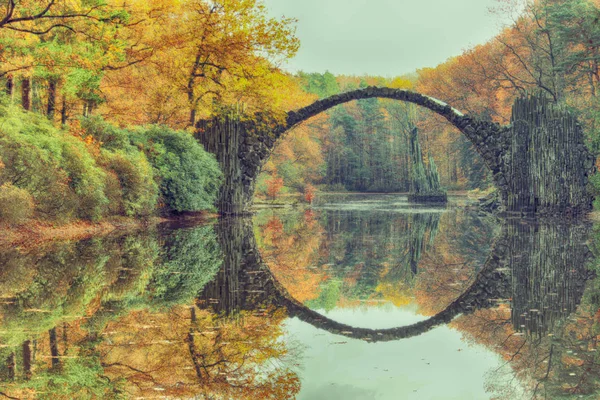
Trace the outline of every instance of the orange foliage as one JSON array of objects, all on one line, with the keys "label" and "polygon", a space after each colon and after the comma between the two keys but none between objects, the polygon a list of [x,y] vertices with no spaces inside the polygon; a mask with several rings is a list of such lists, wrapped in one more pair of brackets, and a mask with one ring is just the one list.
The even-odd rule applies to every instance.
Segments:
[{"label": "orange foliage", "polygon": [[323,229],[315,218],[313,212],[309,211],[304,214],[304,220],[296,225],[291,229],[286,231],[282,222],[278,217],[274,216],[265,224],[259,227],[260,241],[260,250],[269,268],[276,278],[289,292],[298,301],[304,302],[318,297],[321,283],[326,279],[325,269],[313,268],[319,259]]},{"label": "orange foliage", "polygon": [[108,325],[106,331],[110,340],[101,344],[102,363],[108,376],[116,378],[126,377],[125,386],[129,397],[154,397],[158,389],[164,397],[190,397],[199,396],[244,399],[269,398],[283,400],[292,397],[299,391],[300,383],[297,376],[280,363],[287,354],[286,346],[277,338],[282,334],[281,323],[284,317],[283,313],[275,313],[274,317],[256,316],[250,313],[231,319],[218,317],[205,310],[196,309],[193,315],[187,307],[178,307],[165,313],[152,313],[145,311],[134,312]]},{"label": "orange foliage", "polygon": [[310,184],[307,184],[304,189],[304,199],[310,204],[312,204],[313,201],[315,196],[315,191],[316,191],[315,187]]},{"label": "orange foliage", "polygon": [[284,184],[283,178],[279,177],[276,174],[270,178],[267,182],[267,194],[270,198],[274,200],[277,196],[281,190],[283,188]]}]

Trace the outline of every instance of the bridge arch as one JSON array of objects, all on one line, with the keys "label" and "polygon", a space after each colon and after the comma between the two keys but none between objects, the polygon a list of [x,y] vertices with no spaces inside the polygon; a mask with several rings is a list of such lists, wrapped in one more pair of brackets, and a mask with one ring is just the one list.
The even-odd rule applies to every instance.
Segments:
[{"label": "bridge arch", "polygon": [[[569,316],[577,307],[586,287],[586,281],[594,274],[585,267],[592,255],[587,243],[589,229],[585,222],[535,221],[505,220],[485,262],[468,287],[442,310],[429,318],[414,324],[384,329],[374,329],[350,326],[336,321],[311,309],[295,299],[271,271],[263,259],[255,239],[253,221],[249,218],[221,218],[216,226],[219,241],[223,249],[224,263],[215,280],[206,286],[198,298],[199,304],[210,307],[219,314],[228,314],[246,310],[286,308],[288,316],[295,317],[317,328],[331,333],[372,342],[392,341],[417,336],[452,320],[459,315],[466,314],[482,308],[495,307],[500,299],[511,299],[513,328],[518,331],[525,325],[537,332],[544,331],[552,321]],[[536,318],[530,318],[529,313],[533,308],[539,311]],[[546,293],[559,293],[549,300]]]},{"label": "bridge arch", "polygon": [[288,317],[295,317],[319,329],[335,334],[350,338],[359,339],[374,343],[400,340],[421,335],[440,325],[448,323],[461,314],[471,312],[479,308],[487,308],[495,305],[489,299],[499,299],[505,291],[505,287],[508,282],[507,275],[499,270],[504,258],[506,246],[503,240],[499,240],[482,268],[469,286],[454,300],[443,309],[431,317],[413,324],[390,328],[384,328],[380,329],[355,327],[335,321],[309,308],[294,298],[289,293],[266,268],[265,272],[275,288],[278,298],[278,302],[286,308]]},{"label": "bridge arch", "polygon": [[591,209],[592,197],[587,190],[587,177],[594,169],[594,157],[586,150],[582,128],[571,114],[542,97],[518,98],[513,107],[512,124],[505,126],[464,114],[440,100],[408,90],[383,87],[368,87],[339,94],[317,101],[307,107],[288,112],[287,117],[283,123],[263,115],[247,121],[241,121],[228,117],[198,122],[198,135],[207,150],[215,154],[222,167],[225,177],[218,202],[219,212],[228,215],[240,215],[249,214],[253,199],[256,179],[279,139],[288,131],[300,123],[335,106],[356,100],[375,98],[383,98],[409,102],[430,110],[446,119],[469,139],[491,172],[504,211],[517,214],[572,215],[583,214]]},{"label": "bridge arch", "polygon": [[224,250],[224,262],[217,278],[206,287],[199,297],[200,302],[205,306],[211,306],[217,314],[228,314],[245,310],[250,311],[259,308],[269,309],[273,306],[277,309],[284,308],[288,317],[295,317],[317,328],[334,334],[375,343],[399,340],[420,335],[438,326],[449,322],[459,315],[478,309],[496,305],[488,299],[498,299],[504,297],[510,284],[509,276],[500,268],[504,263],[508,252],[507,242],[508,236],[504,234],[495,239],[492,249],[484,264],[467,288],[441,311],[422,321],[412,324],[390,328],[378,329],[353,327],[336,321],[310,308],[295,298],[277,278],[263,259],[256,242],[254,226],[252,218],[222,218],[216,226],[220,244]]}]

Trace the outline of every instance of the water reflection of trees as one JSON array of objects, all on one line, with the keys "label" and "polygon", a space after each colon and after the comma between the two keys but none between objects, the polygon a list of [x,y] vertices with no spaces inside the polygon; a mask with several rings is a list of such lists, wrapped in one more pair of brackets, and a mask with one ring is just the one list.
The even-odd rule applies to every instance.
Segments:
[{"label": "water reflection of trees", "polygon": [[506,296],[493,307],[476,310],[455,320],[452,325],[464,333],[467,340],[484,345],[501,355],[507,367],[489,372],[489,388],[498,398],[515,399],[519,398],[550,399],[585,396],[596,397],[600,390],[599,368],[596,344],[599,333],[597,315],[600,303],[593,301],[598,286],[597,279],[589,280],[594,273],[586,268],[591,255],[586,244],[589,227],[583,224],[535,223],[506,222],[503,235],[507,241],[507,254],[501,261],[501,268],[507,278]]},{"label": "water reflection of trees", "polygon": [[[321,328],[335,330],[321,314],[301,315],[303,305],[282,298],[281,284],[310,304],[315,301],[338,303],[340,296],[323,299],[324,284],[332,279],[345,284],[343,297],[365,299],[391,298],[409,282],[422,309],[436,314],[439,303],[456,304],[451,313],[432,322],[431,327],[462,314],[451,323],[470,342],[482,344],[501,355],[506,366],[488,374],[489,391],[498,398],[595,398],[600,388],[600,361],[596,346],[600,333],[600,284],[584,266],[589,254],[586,243],[588,229],[585,225],[505,223],[485,264],[482,258],[494,232],[486,223],[466,214],[446,213],[434,222],[417,218],[346,215],[335,212],[258,220],[256,224],[244,219],[219,221],[216,233],[211,226],[180,230],[164,234],[148,232],[137,235],[59,244],[25,253],[9,250],[0,253],[0,392],[16,398],[77,398],[166,397],[288,398],[297,393],[300,384],[292,366],[296,361],[288,344],[281,342],[282,322],[288,315],[296,315]],[[419,260],[415,276],[412,261]],[[406,336],[425,331],[405,331]],[[469,287],[469,296],[460,294]]]},{"label": "water reflection of trees", "polygon": [[[434,286],[439,283],[433,277],[440,276],[441,269],[445,268],[445,276],[454,282],[459,275],[455,272],[457,264],[472,277],[483,264],[495,231],[492,225],[466,213],[439,213],[435,212],[395,213],[377,211],[335,210],[321,210],[317,215],[311,214],[310,222],[298,217],[298,213],[266,213],[255,218],[258,246],[265,262],[277,279],[296,300],[307,303],[310,307],[328,310],[336,306],[351,306],[389,302],[399,305],[413,301],[415,287],[420,288],[419,294],[424,298],[435,290]],[[452,287],[451,296],[445,305],[458,295],[468,281]],[[444,306],[434,294],[436,306]]]},{"label": "water reflection of trees", "polygon": [[233,318],[221,318],[209,311],[194,307],[196,295],[215,274],[221,265],[220,248],[212,225],[160,234],[156,232],[59,244],[25,253],[13,249],[0,253],[0,385],[1,397],[62,399],[85,398],[129,398],[137,396],[179,396],[212,395],[240,398],[285,398],[297,388],[297,378],[284,367],[273,368],[271,363],[285,358],[287,350],[279,340],[282,313],[271,315],[272,325],[259,316],[240,314]]},{"label": "water reflection of trees", "polygon": [[[460,220],[450,219],[440,221],[434,246],[425,250],[420,259],[417,277],[417,286],[424,301],[443,303],[440,299],[459,299],[450,304],[449,318],[462,313],[451,325],[464,333],[466,340],[485,345],[503,357],[506,367],[490,372],[488,382],[489,390],[501,398],[557,398],[582,395],[595,396],[600,388],[596,342],[599,336],[598,319],[600,300],[596,280],[588,281],[592,274],[584,267],[590,255],[586,242],[588,226],[575,224],[504,222],[485,265],[486,270],[479,271],[484,264],[478,261],[477,247],[488,230],[469,220],[471,230],[461,229]],[[257,265],[261,263],[259,251],[245,249],[244,254],[253,254],[242,267],[247,277],[255,277],[252,285],[242,284],[236,294],[244,298],[246,293],[253,293],[255,305],[240,300],[248,310],[275,304],[285,305],[290,313],[320,328],[351,337],[367,338],[371,341],[392,340],[425,331],[436,324],[449,321],[443,316],[413,329],[384,330],[378,331],[339,325],[293,301],[285,301],[277,296],[292,295],[266,279],[267,271]],[[370,259],[369,264],[380,268],[381,261],[373,261],[374,251],[359,248],[359,256],[348,254],[362,242],[373,243],[374,229],[363,221],[357,220],[358,238],[346,233],[343,239],[331,233],[324,238],[312,256],[319,259],[356,260]],[[353,229],[341,226],[341,221],[330,220],[340,236]],[[279,251],[285,254],[287,248],[274,246],[269,242],[271,252]],[[284,230],[278,234],[295,236],[295,229]],[[453,249],[462,244],[463,253],[458,255]],[[273,223],[271,218],[257,230],[263,229]],[[335,269],[328,265],[327,274],[334,275]],[[375,239],[381,249],[391,249]],[[244,276],[244,272],[237,270],[236,277]],[[283,218],[277,226],[287,226]],[[378,279],[385,279],[387,275],[383,273]],[[581,299],[587,286],[583,304]],[[447,226],[455,228],[444,232]],[[311,237],[308,233],[298,237]],[[245,243],[251,247],[252,239]],[[349,269],[352,277],[356,271]],[[460,294],[468,288],[467,294]]]}]

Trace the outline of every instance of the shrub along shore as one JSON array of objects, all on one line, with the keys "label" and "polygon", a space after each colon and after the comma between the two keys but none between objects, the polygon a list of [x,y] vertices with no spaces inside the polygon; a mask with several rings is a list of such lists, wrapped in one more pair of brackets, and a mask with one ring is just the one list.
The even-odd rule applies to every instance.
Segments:
[{"label": "shrub along shore", "polygon": [[100,118],[83,118],[68,131],[56,128],[43,116],[25,111],[0,97],[0,228],[0,239],[10,231],[33,225],[56,227],[69,225],[88,226],[118,220],[123,224],[126,220],[148,221],[159,216],[171,216],[191,212],[214,211],[214,205],[221,179],[221,173],[213,154],[208,154],[189,132],[176,131],[164,126],[148,126],[124,129],[108,124]]}]

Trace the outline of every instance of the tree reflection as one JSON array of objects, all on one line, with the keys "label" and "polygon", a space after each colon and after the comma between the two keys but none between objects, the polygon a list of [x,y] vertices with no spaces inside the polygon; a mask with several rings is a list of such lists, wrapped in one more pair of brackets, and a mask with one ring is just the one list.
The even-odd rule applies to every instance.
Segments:
[{"label": "tree reflection", "polygon": [[[165,232],[155,232],[61,244],[23,254],[12,250],[0,254],[2,276],[0,314],[0,392],[7,397],[62,399],[85,398],[130,398],[136,396],[164,396],[196,395],[243,398],[286,398],[298,390],[297,377],[284,364],[287,360],[287,348],[278,338],[283,314],[275,312],[267,319],[242,312],[234,318],[222,318],[207,310],[197,310],[193,305],[195,296],[219,269],[222,260],[219,243],[211,225]],[[14,285],[20,275],[26,283]]]},{"label": "tree reflection", "polygon": [[[488,309],[479,309],[454,321],[452,325],[464,333],[466,340],[482,344],[500,354],[505,361],[506,367],[491,372],[489,378],[489,390],[501,398],[512,399],[520,398],[549,399],[597,395],[599,388],[596,342],[599,332],[595,316],[598,311],[598,303],[594,306],[588,299],[589,293],[595,292],[596,280],[588,281],[592,274],[586,267],[591,255],[586,244],[588,227],[583,224],[562,224],[547,222],[525,223],[508,221],[505,225],[503,234],[507,240],[508,252],[501,261],[503,270],[510,282],[506,295],[499,305]],[[588,294],[581,301],[586,285]]]},{"label": "tree reflection", "polygon": [[245,399],[250,398],[270,398],[283,399],[293,397],[299,387],[298,377],[286,367],[287,347],[278,339],[281,334],[280,322],[283,317],[281,313],[265,319],[242,312],[235,318],[221,318],[206,310],[179,306],[167,313],[135,312],[108,325],[106,330],[109,340],[104,340],[99,349],[105,373],[112,379],[126,378],[124,390],[129,397],[150,397],[158,394],[168,397],[182,397],[202,394],[208,397]]},{"label": "tree reflection", "polygon": [[[446,322],[463,333],[467,341],[484,345],[502,356],[505,366],[489,373],[487,387],[497,399],[595,397],[600,389],[600,361],[596,346],[600,335],[600,282],[584,267],[591,254],[586,243],[589,226],[575,224],[504,222],[500,230],[466,213],[398,215],[345,211],[261,215],[254,219],[222,219],[216,225],[66,243],[22,253],[11,249],[0,253],[0,392],[9,397],[61,399],[84,398],[186,397],[283,399],[293,397],[301,389],[296,369],[300,357],[295,347],[282,339],[285,318],[292,315],[325,331],[371,342],[397,340],[417,335]],[[377,304],[386,300],[400,306],[414,301],[431,318],[407,327],[383,329],[356,328],[340,324],[313,310],[360,304]],[[593,262],[592,269],[599,270],[600,261]]]},{"label": "tree reflection", "polygon": [[404,214],[392,214],[388,212],[358,210],[321,210],[317,213],[299,218],[297,213],[263,214],[255,218],[258,247],[269,270],[294,298],[313,308],[329,310],[335,307],[354,307],[366,304],[373,305],[391,302],[398,305],[410,303],[415,295],[414,288],[426,266],[424,259],[432,260],[434,252],[449,258],[456,254],[465,258],[465,269],[471,269],[470,277],[484,260],[494,233],[490,225],[479,224],[480,229],[475,235],[475,243],[470,243],[461,236],[473,219],[453,213],[444,214],[428,211]]}]

